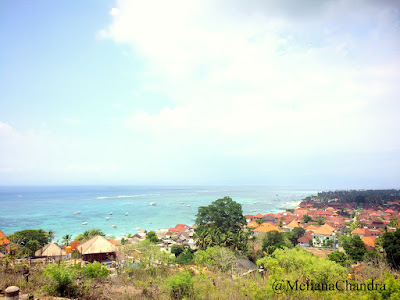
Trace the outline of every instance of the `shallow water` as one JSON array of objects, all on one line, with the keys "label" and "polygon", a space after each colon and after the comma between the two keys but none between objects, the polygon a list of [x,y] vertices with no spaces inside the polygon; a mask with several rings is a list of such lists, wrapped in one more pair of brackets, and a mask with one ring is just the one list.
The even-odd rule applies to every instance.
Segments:
[{"label": "shallow water", "polygon": [[[0,228],[6,235],[24,229],[41,229],[55,231],[56,240],[67,234],[75,235],[92,228],[100,228],[106,233],[117,237],[123,234],[136,233],[138,228],[153,230],[172,227],[179,223],[193,224],[198,207],[208,205],[213,201],[224,196],[230,196],[233,200],[242,204],[244,214],[251,214],[275,212],[282,211],[282,206],[293,207],[303,198],[316,193],[316,191],[293,189],[275,189],[266,187],[246,186],[179,187],[131,186],[116,187],[96,186],[64,186],[62,187],[0,187]],[[156,202],[156,206],[150,206],[149,202]],[[81,214],[75,215],[78,210]],[[88,221],[87,225],[81,224]],[[117,225],[116,229],[111,227]]]}]

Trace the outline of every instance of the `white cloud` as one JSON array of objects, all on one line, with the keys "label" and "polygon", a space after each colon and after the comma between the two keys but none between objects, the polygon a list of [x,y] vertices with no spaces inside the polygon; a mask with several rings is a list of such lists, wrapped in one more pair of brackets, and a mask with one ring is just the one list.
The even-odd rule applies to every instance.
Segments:
[{"label": "white cloud", "polygon": [[117,16],[119,13],[119,9],[117,8],[112,8],[109,13],[111,16]]},{"label": "white cloud", "polygon": [[3,122],[0,122],[0,136],[11,136],[16,134],[11,125],[8,124]]}]

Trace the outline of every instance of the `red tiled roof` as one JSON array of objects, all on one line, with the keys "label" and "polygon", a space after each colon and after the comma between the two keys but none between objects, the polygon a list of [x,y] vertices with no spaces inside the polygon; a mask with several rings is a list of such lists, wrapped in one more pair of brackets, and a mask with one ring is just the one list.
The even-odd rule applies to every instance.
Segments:
[{"label": "red tiled roof", "polygon": [[258,214],[253,217],[256,218],[262,218],[265,216],[260,213],[258,213]]},{"label": "red tiled roof", "polygon": [[0,231],[0,245],[6,245],[10,243],[10,242],[1,230]]},{"label": "red tiled roof", "polygon": [[307,232],[301,237],[297,240],[300,243],[309,243],[309,241],[313,239],[312,234],[312,233],[313,232],[309,231]]}]

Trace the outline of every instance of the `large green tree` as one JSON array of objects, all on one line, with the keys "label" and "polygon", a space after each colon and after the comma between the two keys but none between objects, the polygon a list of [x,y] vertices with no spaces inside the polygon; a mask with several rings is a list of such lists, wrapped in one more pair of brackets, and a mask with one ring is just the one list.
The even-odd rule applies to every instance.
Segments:
[{"label": "large green tree", "polygon": [[229,197],[224,197],[213,202],[209,205],[199,207],[196,217],[196,222],[197,226],[196,231],[197,244],[200,249],[206,249],[207,247],[220,246],[229,247],[236,250],[245,251],[247,250],[247,242],[249,233],[243,229],[247,219],[243,216],[242,205],[234,201]]},{"label": "large green tree", "polygon": [[51,240],[51,236],[45,231],[41,229],[37,230],[26,230],[15,232],[15,233],[8,236],[10,240],[10,241],[23,247],[25,247],[28,242],[31,241],[36,241],[42,246],[50,242]]},{"label": "large green tree", "polygon": [[386,254],[386,258],[388,262],[392,267],[396,269],[400,269],[400,229],[397,229],[394,233],[392,232],[387,232],[383,234],[382,238],[383,244],[382,242],[383,250],[384,248]]},{"label": "large green tree", "polygon": [[350,259],[357,261],[362,261],[364,256],[366,252],[366,247],[359,235],[355,235],[353,236],[340,236],[339,239],[340,244],[342,245],[346,253]]}]

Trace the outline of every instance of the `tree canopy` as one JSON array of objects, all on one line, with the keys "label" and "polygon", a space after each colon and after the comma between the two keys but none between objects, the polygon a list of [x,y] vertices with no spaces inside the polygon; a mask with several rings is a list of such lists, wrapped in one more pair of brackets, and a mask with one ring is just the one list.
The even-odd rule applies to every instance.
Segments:
[{"label": "tree canopy", "polygon": [[15,233],[8,236],[8,237],[13,243],[23,246],[21,247],[25,247],[26,244],[31,241],[36,241],[42,246],[50,242],[51,241],[51,237],[48,232],[45,231],[41,229],[37,229],[39,230],[26,230],[15,232]]},{"label": "tree canopy", "polygon": [[243,217],[242,205],[234,201],[229,197],[225,197],[215,201],[211,204],[207,206],[202,206],[198,208],[198,213],[196,216],[196,224],[201,225],[212,225],[218,228],[223,232],[230,231],[235,231],[242,228],[246,224],[246,220],[244,216]]},{"label": "tree canopy", "polygon": [[396,232],[387,232],[382,236],[383,244],[383,250],[384,248],[386,254],[386,258],[388,262],[392,267],[396,269],[400,269],[400,229],[397,229]]},{"label": "tree canopy", "polygon": [[236,250],[245,251],[247,250],[247,242],[249,233],[242,230],[246,223],[246,219],[243,215],[241,204],[234,201],[229,197],[224,197],[213,202],[209,205],[199,207],[196,217],[196,222],[197,226],[196,231],[197,244],[200,249],[206,249],[207,247],[220,246],[229,247]]}]

